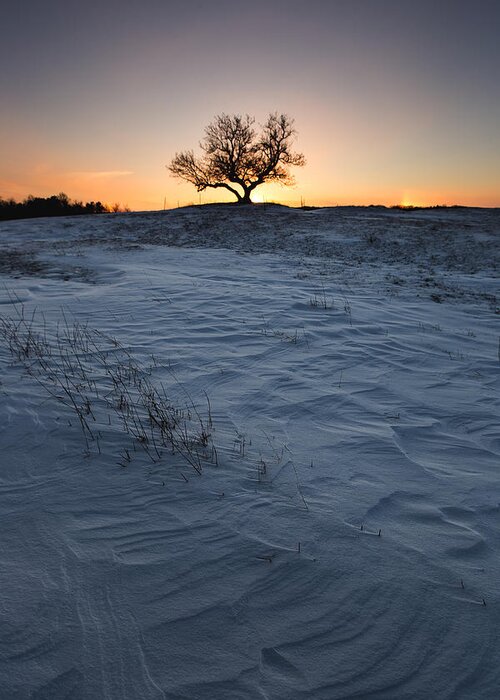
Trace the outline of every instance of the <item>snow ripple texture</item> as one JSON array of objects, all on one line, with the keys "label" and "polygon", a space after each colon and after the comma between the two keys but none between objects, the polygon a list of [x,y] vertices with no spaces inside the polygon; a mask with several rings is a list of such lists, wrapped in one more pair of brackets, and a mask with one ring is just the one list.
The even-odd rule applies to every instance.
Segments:
[{"label": "snow ripple texture", "polygon": [[[498,317],[495,313],[494,253],[485,253],[498,231],[498,217],[469,213],[419,214],[350,212],[259,211],[253,228],[249,213],[201,208],[170,213],[0,224],[1,245],[32,249],[41,267],[5,270],[1,276],[0,313],[9,317],[21,304],[53,329],[64,315],[118,338],[145,367],[155,355],[150,381],[164,383],[181,404],[187,392],[200,407],[210,397],[219,465],[206,463],[201,477],[174,455],[153,463],[113,424],[102,426],[101,450],[86,455],[75,417],[22,371],[0,344],[0,499],[2,534],[0,541],[0,695],[1,699],[218,700],[309,700],[495,697],[499,686],[500,606],[500,482]],[[435,225],[437,236],[424,245],[421,232],[404,255],[400,252],[420,222],[422,232]],[[236,229],[238,250],[219,249]],[[133,456],[126,469],[116,464],[125,447]],[[362,246],[372,246],[370,259],[355,259]],[[257,233],[264,243],[249,254]],[[371,230],[381,244],[366,242]],[[442,285],[425,287],[425,276]],[[422,265],[435,253],[432,269]]]}]

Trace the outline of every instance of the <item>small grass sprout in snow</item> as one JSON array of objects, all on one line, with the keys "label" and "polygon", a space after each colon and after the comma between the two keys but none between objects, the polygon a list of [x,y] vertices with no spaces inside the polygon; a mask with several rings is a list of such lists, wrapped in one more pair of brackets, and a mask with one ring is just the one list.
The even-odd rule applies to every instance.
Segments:
[{"label": "small grass sprout in snow", "polygon": [[279,329],[274,329],[270,328],[268,321],[264,321],[264,326],[259,332],[265,337],[273,337],[278,338],[283,342],[289,343],[293,345],[297,345],[303,340],[308,348],[309,344],[304,326],[299,333],[299,329],[295,329],[294,331],[286,331]]},{"label": "small grass sprout in snow", "polygon": [[311,297],[309,301],[309,305],[313,308],[320,308],[326,310],[334,308],[334,300],[327,297],[325,289],[324,284],[322,284],[321,292],[315,293],[313,297]]},{"label": "small grass sprout in snow", "polygon": [[344,311],[348,319],[349,325],[352,326],[352,311],[351,304],[347,297],[345,296],[343,297],[344,305]]}]

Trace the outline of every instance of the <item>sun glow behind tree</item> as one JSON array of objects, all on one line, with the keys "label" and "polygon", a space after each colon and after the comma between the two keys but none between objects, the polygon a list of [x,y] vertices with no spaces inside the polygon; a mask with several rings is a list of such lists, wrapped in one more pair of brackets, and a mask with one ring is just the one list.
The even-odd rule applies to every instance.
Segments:
[{"label": "sun glow behind tree", "polygon": [[[307,156],[307,168],[297,170],[295,188],[283,189],[270,184],[258,188],[262,199],[294,204],[394,204],[402,201],[402,188],[408,188],[411,203],[500,206],[500,131],[498,127],[500,92],[494,89],[500,69],[498,38],[500,3],[490,0],[475,3],[470,0],[351,2],[344,0],[277,0],[238,4],[225,0],[210,4],[187,0],[182,3],[154,0],[121,4],[118,14],[115,1],[73,3],[70,16],[62,0],[47,3],[32,3],[26,15],[12,2],[3,8],[0,60],[10,68],[2,73],[2,108],[0,112],[0,197],[22,199],[31,193],[42,197],[63,190],[75,199],[127,202],[133,209],[161,209],[200,200],[192,185],[167,178],[164,166],[184,144],[195,146],[204,127],[215,113],[251,113],[261,122],[270,111],[293,113],[300,136],[300,148]],[[231,199],[233,195],[220,189],[202,193],[202,201]]]},{"label": "sun glow behind tree", "polygon": [[291,119],[286,114],[269,114],[259,133],[254,128],[255,118],[248,116],[222,114],[216,117],[205,129],[205,135],[200,144],[202,155],[197,158],[192,150],[177,153],[168,167],[172,175],[188,182],[195,186],[198,192],[203,192],[208,189],[225,189],[235,196],[239,204],[252,204],[252,194],[256,188],[266,183],[278,183],[284,185],[293,185],[294,181],[290,171],[291,166],[305,166],[305,159],[303,154],[292,151],[292,143],[296,133]]}]

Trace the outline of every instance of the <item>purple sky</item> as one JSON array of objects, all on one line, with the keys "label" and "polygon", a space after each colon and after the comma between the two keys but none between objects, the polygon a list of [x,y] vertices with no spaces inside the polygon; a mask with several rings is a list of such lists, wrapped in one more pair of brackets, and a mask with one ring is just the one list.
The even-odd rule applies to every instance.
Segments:
[{"label": "purple sky", "polygon": [[[297,148],[306,154],[308,165],[296,173],[297,185],[294,189],[262,188],[261,197],[292,203],[305,199],[307,203],[461,203],[500,207],[500,49],[500,2],[494,0],[395,1],[391,0],[258,0],[251,3],[141,0],[64,1],[16,2],[2,9],[0,30],[1,88],[0,129],[0,197],[66,192],[72,197],[121,201],[137,209],[162,207],[165,196],[169,206],[199,199],[191,186],[175,182],[164,168],[176,151],[197,146],[205,125],[219,112],[249,113],[262,122],[270,111],[286,112],[295,118],[298,135]],[[219,191],[203,195],[205,201],[221,196]]]}]

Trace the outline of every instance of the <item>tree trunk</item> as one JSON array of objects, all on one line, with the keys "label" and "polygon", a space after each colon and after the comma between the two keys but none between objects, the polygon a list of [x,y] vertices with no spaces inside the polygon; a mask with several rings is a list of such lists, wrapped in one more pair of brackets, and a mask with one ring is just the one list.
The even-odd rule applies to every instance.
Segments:
[{"label": "tree trunk", "polygon": [[252,204],[252,201],[250,197],[251,190],[249,189],[245,189],[244,191],[244,195],[238,200],[238,204]]}]

